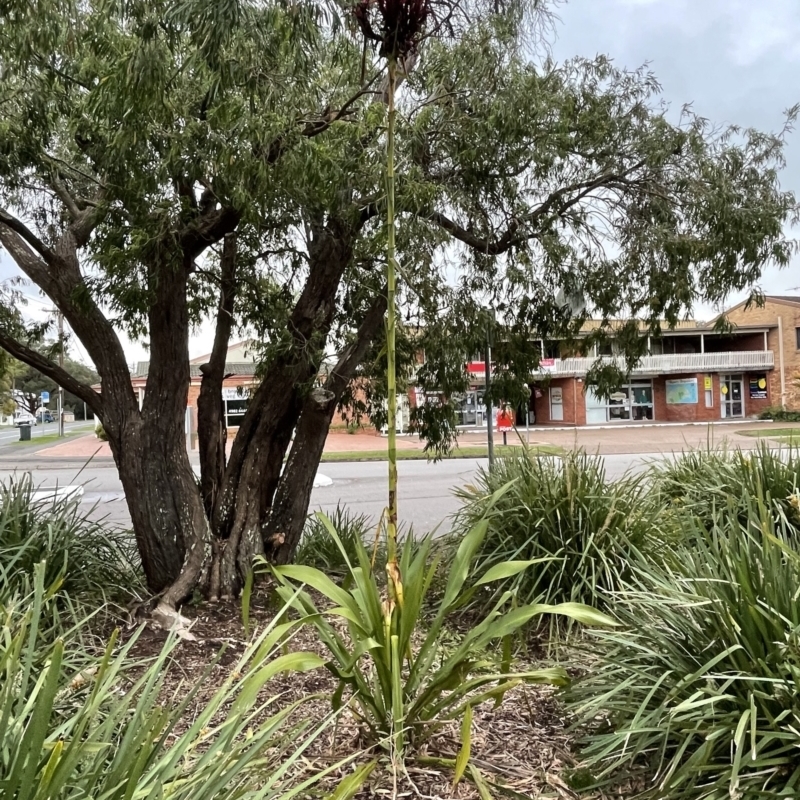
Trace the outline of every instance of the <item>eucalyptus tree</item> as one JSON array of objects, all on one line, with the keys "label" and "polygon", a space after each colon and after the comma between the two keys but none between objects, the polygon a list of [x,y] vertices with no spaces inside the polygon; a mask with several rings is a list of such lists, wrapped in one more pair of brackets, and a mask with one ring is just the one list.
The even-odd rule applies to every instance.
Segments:
[{"label": "eucalyptus tree", "polygon": [[[174,605],[200,584],[213,596],[236,593],[256,554],[286,562],[296,548],[325,438],[337,406],[351,399],[354,380],[367,387],[368,410],[381,422],[386,308],[384,194],[385,73],[380,60],[352,31],[346,14],[302,4],[144,0],[53,5],[46,15],[17,0],[0,32],[0,243],[26,276],[54,301],[93,360],[102,380],[99,393],[38,352],[11,286],[6,290],[0,320],[0,346],[85,401],[103,422],[122,481],[149,585]],[[765,264],[790,258],[782,227],[794,212],[794,197],[778,187],[783,138],[748,131],[718,130],[689,115],[670,123],[649,73],[620,71],[603,58],[559,64],[531,60],[521,44],[520,8],[513,5],[448,20],[454,35],[426,40],[397,93],[396,186],[399,351],[408,357],[422,348],[428,356],[416,379],[440,398],[415,410],[416,422],[435,448],[449,445],[453,410],[449,399],[465,382],[464,356],[485,331],[486,307],[493,304],[506,332],[499,350],[503,390],[509,397],[537,360],[529,336],[569,335],[590,311],[608,319],[624,310],[649,321],[675,320],[699,297],[715,299],[756,281]],[[229,337],[244,332],[258,340],[259,370],[244,418],[227,456],[221,394]],[[188,342],[192,326],[206,318],[215,325],[214,345],[203,375],[197,415],[202,478],[196,483],[185,447],[183,427],[189,381]],[[118,332],[123,330],[150,343],[149,377],[142,407],[136,401]],[[321,359],[332,348],[340,355],[322,387],[317,381]],[[563,299],[579,293],[585,302],[575,307]],[[634,359],[639,339],[625,338]]]}]

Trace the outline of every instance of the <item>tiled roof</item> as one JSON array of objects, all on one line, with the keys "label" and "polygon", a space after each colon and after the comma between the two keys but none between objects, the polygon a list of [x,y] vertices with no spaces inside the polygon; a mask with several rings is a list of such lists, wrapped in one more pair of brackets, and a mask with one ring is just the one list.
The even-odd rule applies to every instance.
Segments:
[{"label": "tiled roof", "polygon": [[[251,362],[233,362],[225,364],[225,374],[234,376],[251,377],[255,375],[256,371],[256,364]],[[149,369],[149,360],[142,362],[138,362],[135,370],[132,374],[132,378],[143,378],[147,377]],[[190,364],[190,376],[193,378],[202,376],[199,364]]]}]

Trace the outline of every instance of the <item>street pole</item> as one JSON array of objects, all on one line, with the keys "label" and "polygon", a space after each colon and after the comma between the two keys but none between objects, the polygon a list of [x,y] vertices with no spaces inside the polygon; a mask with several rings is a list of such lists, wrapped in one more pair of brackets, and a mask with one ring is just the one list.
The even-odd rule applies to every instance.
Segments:
[{"label": "street pole", "polygon": [[491,354],[490,329],[487,323],[486,347],[485,352],[485,392],[484,396],[486,405],[487,433],[488,457],[490,470],[493,466],[494,462],[493,427],[493,414],[490,390],[491,378]]},{"label": "street pole", "polygon": [[[64,362],[64,319],[63,315],[59,310],[58,315],[59,345],[60,345],[59,354],[59,365],[63,370]],[[58,431],[59,437],[64,437],[63,405],[63,389],[60,385],[58,388]]]}]

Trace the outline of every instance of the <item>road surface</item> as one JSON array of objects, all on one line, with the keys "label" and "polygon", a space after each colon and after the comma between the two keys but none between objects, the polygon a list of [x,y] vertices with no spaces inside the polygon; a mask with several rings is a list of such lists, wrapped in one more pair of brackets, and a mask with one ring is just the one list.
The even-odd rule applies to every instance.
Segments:
[{"label": "road surface", "polygon": [[[18,427],[4,426],[0,428],[0,454],[4,456],[22,452],[22,448],[26,448],[30,445],[17,445],[21,435]],[[51,437],[58,434],[58,425],[54,423],[39,423],[32,428],[32,442],[44,436]],[[85,433],[94,430],[94,420],[65,423],[65,432],[81,431]],[[48,445],[54,442],[48,439]]]},{"label": "road surface", "polygon": [[[399,510],[401,520],[406,526],[410,525],[418,535],[433,531],[446,532],[446,519],[458,509],[459,503],[453,494],[455,489],[473,481],[479,468],[488,466],[485,459],[449,459],[435,464],[422,461],[402,461],[398,464],[399,480]],[[111,461],[85,463],[81,461],[32,456],[11,458],[4,451],[0,457],[0,480],[4,481],[13,475],[29,472],[36,486],[46,488],[79,484],[84,487],[83,504],[95,516],[122,527],[130,524],[121,484]],[[345,505],[355,512],[367,514],[377,520],[386,503],[387,462],[347,462],[322,464],[319,472],[332,479],[332,484],[314,489],[311,502],[311,510],[333,511],[338,504]],[[604,457],[608,476],[613,479],[628,470],[639,471],[652,461],[665,458],[660,454],[639,454],[635,455],[608,455]]]}]

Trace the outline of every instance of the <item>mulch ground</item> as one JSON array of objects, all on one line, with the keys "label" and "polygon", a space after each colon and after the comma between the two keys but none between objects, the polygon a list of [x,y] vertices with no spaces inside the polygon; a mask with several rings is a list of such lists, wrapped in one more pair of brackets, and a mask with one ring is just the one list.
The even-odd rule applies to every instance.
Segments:
[{"label": "mulch ground", "polygon": [[[483,705],[474,709],[470,763],[476,767],[495,798],[577,798],[565,781],[565,772],[575,765],[572,736],[567,730],[565,712],[549,687],[519,686],[509,692],[501,706]],[[418,750],[408,755],[403,765],[393,765],[387,753],[365,741],[357,719],[346,707],[334,725],[328,726],[306,752],[302,767],[310,775],[358,752],[356,761],[324,778],[322,797],[334,788],[359,765],[378,758],[378,765],[356,798],[385,797],[454,798],[466,800],[482,798],[478,788],[467,776],[453,788],[453,770],[446,762],[455,758],[460,748],[460,723],[456,721],[443,727]],[[186,696],[187,687],[203,682],[186,715],[187,721],[215,694],[247,647],[238,604],[206,604],[184,607],[182,614],[194,621],[191,630],[197,641],[181,641],[176,648],[163,690],[166,698]],[[307,673],[278,674],[268,685],[269,694],[278,695],[278,708],[307,698],[298,711],[314,726],[331,713],[330,701],[338,682],[324,667]],[[160,652],[168,634],[148,625],[135,644],[135,657],[155,656]],[[288,646],[292,650],[312,651],[328,658],[313,628],[300,626]],[[251,627],[261,630],[272,620],[276,609],[262,597],[254,597],[251,608]],[[224,652],[204,680],[203,676],[222,648]],[[520,664],[521,669],[536,667]]]}]

